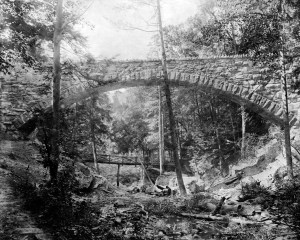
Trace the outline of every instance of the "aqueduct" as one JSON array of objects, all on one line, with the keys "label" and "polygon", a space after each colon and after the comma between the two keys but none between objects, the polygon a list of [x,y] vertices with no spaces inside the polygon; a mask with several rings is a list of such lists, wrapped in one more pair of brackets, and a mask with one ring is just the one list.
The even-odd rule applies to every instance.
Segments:
[{"label": "aqueduct", "polygon": [[[262,116],[272,121],[278,125],[282,125],[282,116],[280,83],[268,73],[266,68],[259,66],[254,66],[247,56],[227,56],[223,57],[200,59],[190,59],[168,60],[168,71],[170,84],[174,86],[183,86],[187,87],[200,88],[206,91],[212,91],[222,95],[225,97],[258,113]],[[101,86],[94,88],[87,88],[85,89],[74,86],[69,87],[67,91],[63,92],[62,106],[66,107],[89,97],[93,94],[129,87],[158,85],[162,83],[162,73],[161,62],[158,60],[152,60],[144,61],[138,60],[134,61],[116,61],[112,62],[102,61],[95,63],[82,66],[82,70],[88,75],[99,82]],[[33,113],[35,109],[48,109],[51,105],[51,99],[48,95],[41,99],[41,93],[45,87],[40,81],[41,77],[36,73],[32,72],[16,71],[13,75],[1,77],[1,98],[0,107],[2,124],[0,130],[3,131],[18,129],[33,117]],[[300,95],[289,91],[289,109],[291,113],[290,124],[299,124]]]}]

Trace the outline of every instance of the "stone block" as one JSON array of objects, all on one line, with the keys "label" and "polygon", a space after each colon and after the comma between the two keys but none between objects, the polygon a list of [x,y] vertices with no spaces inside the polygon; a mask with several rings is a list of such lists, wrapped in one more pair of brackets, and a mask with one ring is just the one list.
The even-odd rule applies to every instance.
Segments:
[{"label": "stone block", "polygon": [[218,81],[214,84],[216,89],[218,89],[222,90],[223,89],[224,81],[218,80],[220,81]]},{"label": "stone block", "polygon": [[181,81],[184,82],[189,82],[190,78],[190,74],[188,73],[183,73],[181,77]]},{"label": "stone block", "polygon": [[226,81],[225,80],[222,88],[223,91],[227,91],[228,85],[229,83]]},{"label": "stone block", "polygon": [[240,95],[241,90],[242,90],[240,86],[236,85],[234,85],[232,89],[232,93],[236,95]]},{"label": "stone block", "polygon": [[197,83],[199,81],[200,77],[198,74],[192,74],[190,78],[190,83]]},{"label": "stone block", "polygon": [[176,73],[177,72],[173,71],[168,73],[170,74],[169,78],[171,80],[175,80],[176,78]]},{"label": "stone block", "polygon": [[277,111],[276,111],[274,115],[278,117],[281,117],[283,114],[283,109],[281,108]]},{"label": "stone block", "polygon": [[271,102],[271,103],[268,108],[267,108],[269,112],[275,112],[277,107],[277,104],[275,102]]},{"label": "stone block", "polygon": [[242,87],[240,95],[241,97],[246,98],[247,97],[249,93],[249,89],[245,87]]},{"label": "stone block", "polygon": [[232,92],[234,85],[235,84],[229,83],[228,82],[227,92]]}]

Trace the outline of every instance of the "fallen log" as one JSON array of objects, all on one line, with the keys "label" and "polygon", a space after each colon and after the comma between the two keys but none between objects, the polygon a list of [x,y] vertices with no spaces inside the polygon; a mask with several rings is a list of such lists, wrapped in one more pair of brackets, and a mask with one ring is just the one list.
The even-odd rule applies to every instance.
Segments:
[{"label": "fallen log", "polygon": [[239,214],[242,208],[242,206],[240,205],[224,205],[222,209],[222,212],[225,212],[226,214],[230,213],[230,212]]},{"label": "fallen log", "polygon": [[241,179],[244,173],[243,171],[240,172],[235,175],[235,176],[227,178],[223,183],[226,185],[229,185],[235,182],[236,181]]},{"label": "fallen log", "polygon": [[208,214],[200,214],[184,213],[179,213],[180,216],[186,217],[190,217],[200,219],[211,221],[225,221],[229,219],[226,217],[213,216]]},{"label": "fallen log", "polygon": [[254,221],[246,219],[240,218],[233,218],[222,216],[215,216],[203,214],[199,214],[183,213],[179,213],[180,216],[185,217],[200,219],[210,221],[229,221],[237,224],[244,225],[260,225],[267,224],[264,222]]}]

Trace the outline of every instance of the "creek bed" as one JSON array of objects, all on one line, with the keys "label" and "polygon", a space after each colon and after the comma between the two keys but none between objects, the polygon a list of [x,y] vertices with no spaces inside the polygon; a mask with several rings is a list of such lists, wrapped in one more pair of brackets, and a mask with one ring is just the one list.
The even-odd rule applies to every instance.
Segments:
[{"label": "creek bed", "polygon": [[[221,235],[225,230],[228,226],[228,221],[209,221],[201,220],[193,218],[179,216],[175,215],[173,215],[162,218],[158,224],[163,226],[161,226],[168,236],[184,236],[186,235],[195,236],[195,239],[216,239],[216,236]],[[173,239],[178,239],[177,237]]]}]

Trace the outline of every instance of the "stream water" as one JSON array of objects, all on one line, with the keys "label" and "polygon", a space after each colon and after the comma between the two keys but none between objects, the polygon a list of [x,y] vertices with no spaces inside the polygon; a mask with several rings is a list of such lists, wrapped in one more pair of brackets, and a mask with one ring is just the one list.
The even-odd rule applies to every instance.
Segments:
[{"label": "stream water", "polygon": [[182,217],[178,216],[170,216],[166,218],[165,219],[166,226],[168,226],[171,232],[180,232],[184,234],[190,234],[200,237],[197,239],[215,239],[216,236],[223,232],[228,226],[228,222],[224,222],[208,221],[191,218]]}]

